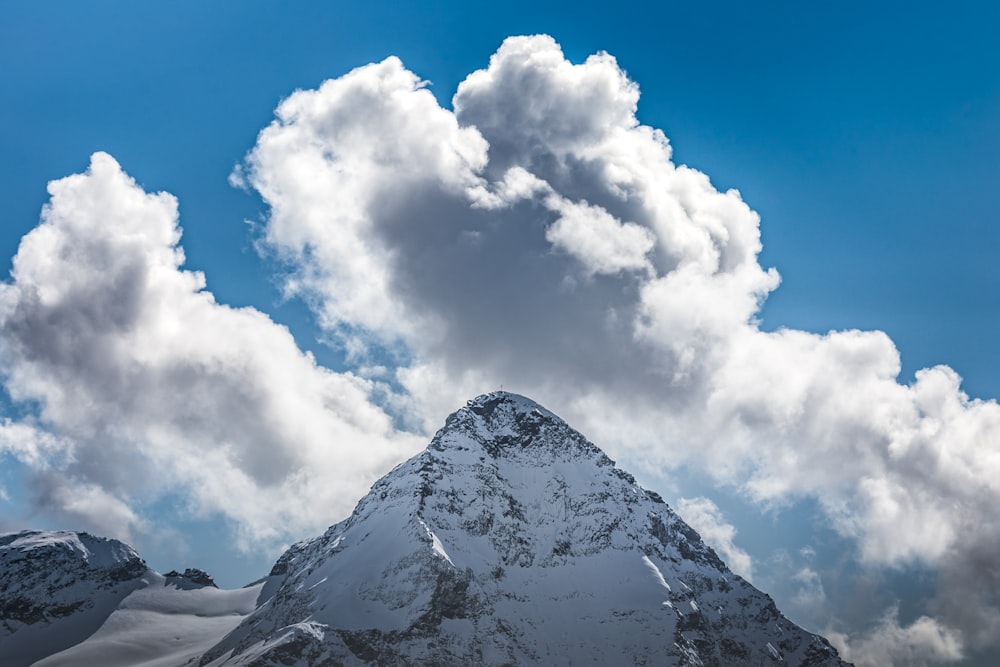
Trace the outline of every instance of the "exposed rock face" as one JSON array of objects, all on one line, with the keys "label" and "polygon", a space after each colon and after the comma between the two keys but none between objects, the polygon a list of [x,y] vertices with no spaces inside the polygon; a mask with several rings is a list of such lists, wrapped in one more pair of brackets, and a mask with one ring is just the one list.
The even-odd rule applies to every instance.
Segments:
[{"label": "exposed rock face", "polygon": [[276,562],[260,595],[258,609],[202,659],[201,665],[411,665],[638,664],[723,666],[780,664],[810,666],[843,665],[831,645],[783,618],[770,598],[733,573],[656,494],[644,490],[601,451],[557,417],[526,398],[502,392],[481,396],[449,417],[426,450],[379,480],[346,520],[331,527],[323,536],[293,546]]},{"label": "exposed rock face", "polygon": [[196,568],[186,568],[182,574],[174,570],[163,575],[166,579],[168,585],[173,585],[179,588],[190,589],[205,587],[209,587],[218,588],[212,576],[203,570]]},{"label": "exposed rock face", "polygon": [[24,665],[81,641],[95,631],[128,594],[145,584],[142,579],[149,571],[145,563],[132,548],[116,540],[92,536],[86,533],[64,532],[25,531],[0,535],[0,665]]}]

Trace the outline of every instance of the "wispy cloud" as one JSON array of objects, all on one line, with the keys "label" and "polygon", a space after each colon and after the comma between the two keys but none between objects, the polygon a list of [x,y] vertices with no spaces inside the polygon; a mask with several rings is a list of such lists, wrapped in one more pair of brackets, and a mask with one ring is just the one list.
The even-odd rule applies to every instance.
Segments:
[{"label": "wispy cloud", "polygon": [[707,543],[720,553],[723,559],[732,570],[746,579],[752,581],[753,564],[750,555],[735,544],[736,528],[726,521],[720,509],[709,498],[698,498],[682,498],[676,508],[681,517],[698,532]]}]

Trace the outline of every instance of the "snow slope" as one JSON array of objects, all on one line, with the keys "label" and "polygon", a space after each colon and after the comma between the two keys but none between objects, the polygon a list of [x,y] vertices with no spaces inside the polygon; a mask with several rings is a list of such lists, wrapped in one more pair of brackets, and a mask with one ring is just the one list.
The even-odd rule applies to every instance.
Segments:
[{"label": "snow slope", "polygon": [[348,518],[317,538],[294,545],[277,561],[261,592],[259,607],[201,660],[201,665],[469,665],[625,665],[842,665],[832,646],[785,619],[767,597],[731,571],[657,495],[641,488],[600,450],[550,412],[524,397],[499,392],[479,397],[449,417],[426,450],[380,479]]},{"label": "snow slope", "polygon": [[243,618],[254,609],[262,584],[235,590],[220,590],[212,586],[180,585],[161,575],[154,573],[149,576],[147,586],[130,594],[108,618],[98,631],[80,644],[35,663],[35,667],[79,667],[89,665],[108,667],[174,667],[195,663],[202,654],[238,625]]}]

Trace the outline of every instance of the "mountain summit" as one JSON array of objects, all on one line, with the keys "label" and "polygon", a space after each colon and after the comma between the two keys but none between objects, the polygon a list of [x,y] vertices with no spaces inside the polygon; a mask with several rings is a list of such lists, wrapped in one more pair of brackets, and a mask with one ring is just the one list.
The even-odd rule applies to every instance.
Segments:
[{"label": "mountain summit", "polygon": [[730,571],[710,547],[654,493],[647,491],[577,431],[527,397],[496,391],[475,399],[450,416],[425,450],[377,481],[349,518],[329,528],[323,536],[293,545],[275,564],[260,593],[257,609],[201,659],[200,665],[552,665],[844,665],[830,644],[782,617],[770,598]]}]

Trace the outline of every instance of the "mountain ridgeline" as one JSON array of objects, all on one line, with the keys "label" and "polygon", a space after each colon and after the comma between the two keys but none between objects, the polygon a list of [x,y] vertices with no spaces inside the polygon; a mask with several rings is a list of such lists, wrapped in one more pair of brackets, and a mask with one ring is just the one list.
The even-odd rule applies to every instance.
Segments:
[{"label": "mountain ridgeline", "polygon": [[[654,493],[643,489],[600,450],[562,420],[527,398],[497,391],[475,399],[450,416],[426,449],[376,482],[351,515],[316,538],[293,545],[276,562],[267,578],[251,590],[256,600],[211,640],[202,632],[197,655],[189,649],[176,664],[259,667],[333,665],[675,665],[693,666],[794,665],[813,667],[846,665],[824,638],[808,633],[781,615],[771,599],[737,575]],[[210,586],[187,591],[167,578],[164,583],[180,594],[225,595]],[[150,663],[105,662],[109,664],[171,665],[169,654]],[[8,576],[0,571],[0,597]]]}]

